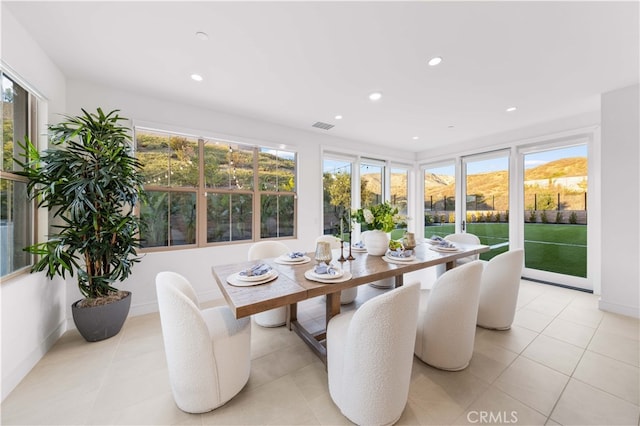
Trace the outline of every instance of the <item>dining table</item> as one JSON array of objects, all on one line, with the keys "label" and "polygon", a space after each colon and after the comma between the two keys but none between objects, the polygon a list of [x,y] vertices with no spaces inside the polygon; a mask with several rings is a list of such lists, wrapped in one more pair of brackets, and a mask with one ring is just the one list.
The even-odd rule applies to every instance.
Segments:
[{"label": "dining table", "polygon": [[[257,261],[248,261],[212,266],[213,276],[227,303],[236,318],[241,318],[279,307],[287,306],[287,327],[297,333],[302,339],[322,361],[326,363],[326,329],[312,334],[297,319],[298,302],[319,296],[326,296],[326,324],[335,316],[340,313],[340,292],[346,289],[394,277],[396,287],[403,285],[404,274],[445,263],[447,270],[454,267],[456,260],[480,254],[489,250],[489,246],[456,243],[456,250],[439,250],[437,245],[429,244],[428,240],[416,246],[410,259],[395,259],[388,255],[378,256],[369,255],[365,252],[352,252],[353,260],[338,261],[336,255],[331,263],[340,273],[340,279],[316,281],[310,274],[316,264],[313,253],[304,253],[305,261],[293,262],[282,262],[280,258],[261,259]],[[253,268],[257,264],[266,265],[272,269],[272,279],[262,284],[237,281],[238,273]],[[341,253],[339,249],[333,253]]]}]

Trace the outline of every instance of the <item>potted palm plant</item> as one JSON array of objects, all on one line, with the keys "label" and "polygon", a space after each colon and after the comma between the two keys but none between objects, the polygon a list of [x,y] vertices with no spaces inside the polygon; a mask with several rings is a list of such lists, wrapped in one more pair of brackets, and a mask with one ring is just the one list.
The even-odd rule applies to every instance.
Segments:
[{"label": "potted palm plant", "polygon": [[135,251],[139,246],[139,218],[135,215],[134,208],[143,194],[143,180],[140,163],[133,154],[129,128],[120,123],[127,118],[120,117],[117,109],[106,114],[99,107],[96,113],[89,113],[83,109],[80,116],[65,116],[65,121],[49,126],[51,148],[41,152],[27,139],[24,144],[24,161],[15,160],[23,169],[18,173],[29,179],[27,187],[31,199],[36,199],[38,207],[44,207],[53,213],[55,231],[45,240],[24,249],[38,257],[30,272],[46,271],[47,277],[77,275],[79,289],[84,298],[72,304],[73,319],[78,330],[87,341],[97,341],[111,337],[119,332],[129,312],[131,293],[115,289],[114,284],[128,277],[133,265],[141,260]]}]

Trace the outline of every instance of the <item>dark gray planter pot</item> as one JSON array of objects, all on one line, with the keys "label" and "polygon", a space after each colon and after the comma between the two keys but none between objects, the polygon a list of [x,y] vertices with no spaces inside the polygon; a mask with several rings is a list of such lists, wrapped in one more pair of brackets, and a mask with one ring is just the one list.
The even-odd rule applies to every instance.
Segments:
[{"label": "dark gray planter pot", "polygon": [[120,300],[109,304],[92,307],[76,307],[80,300],[72,304],[72,313],[74,322],[78,330],[85,340],[92,342],[104,340],[109,338],[119,333],[128,315],[131,302],[131,294],[129,291],[127,296]]}]

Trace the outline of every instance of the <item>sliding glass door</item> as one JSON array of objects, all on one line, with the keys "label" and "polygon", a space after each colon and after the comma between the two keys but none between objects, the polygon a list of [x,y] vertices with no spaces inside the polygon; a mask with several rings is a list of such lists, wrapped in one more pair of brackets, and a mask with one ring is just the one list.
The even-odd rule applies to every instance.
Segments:
[{"label": "sliding glass door", "polygon": [[[558,274],[572,277],[587,278],[587,203],[588,177],[587,144],[581,144],[576,146],[564,147],[527,152],[523,154],[524,168],[524,180],[523,184],[524,198],[524,222],[525,274],[535,278],[557,282],[564,281]],[[576,282],[569,282],[570,285],[584,287]]]},{"label": "sliding glass door", "polygon": [[463,167],[465,187],[465,198],[462,215],[464,219],[462,230],[475,235],[479,237],[482,244],[491,245],[491,251],[481,254],[481,259],[488,260],[496,255],[509,250],[509,151],[501,151],[493,153],[466,157],[463,160]]}]

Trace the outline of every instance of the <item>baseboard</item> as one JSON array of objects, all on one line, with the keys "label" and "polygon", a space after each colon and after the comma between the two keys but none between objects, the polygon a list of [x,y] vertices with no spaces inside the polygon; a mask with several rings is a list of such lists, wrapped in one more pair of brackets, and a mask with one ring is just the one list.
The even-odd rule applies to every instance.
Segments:
[{"label": "baseboard", "polygon": [[603,301],[601,298],[598,303],[599,303],[599,309],[605,311],[622,315],[640,319],[640,308],[636,307],[629,306]]},{"label": "baseboard", "polygon": [[18,385],[41,359],[63,334],[67,330],[66,325],[66,321],[62,320],[54,330],[42,341],[40,345],[24,358],[15,369],[8,374],[2,376],[1,397],[3,401]]},{"label": "baseboard", "polygon": [[[158,306],[157,301],[149,302],[131,305],[128,317],[132,317],[144,315],[152,313],[158,312]],[[207,302],[213,300],[220,299],[221,297],[220,292],[216,290],[213,290],[198,294],[198,298],[200,303]],[[72,330],[76,329],[75,325],[72,318],[68,318],[66,322],[66,330]]]}]

